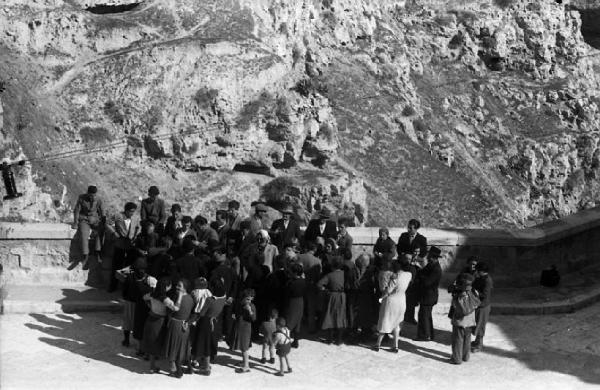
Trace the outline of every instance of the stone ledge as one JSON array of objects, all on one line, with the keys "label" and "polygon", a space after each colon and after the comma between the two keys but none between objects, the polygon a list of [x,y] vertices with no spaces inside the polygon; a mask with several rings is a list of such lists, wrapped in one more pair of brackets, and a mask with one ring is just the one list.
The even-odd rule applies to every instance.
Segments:
[{"label": "stone ledge", "polygon": [[[429,245],[444,246],[456,246],[469,245],[473,246],[516,247],[536,247],[586,231],[600,226],[600,206],[592,209],[582,211],[564,218],[540,224],[533,227],[513,231],[497,229],[448,229],[422,228],[420,233],[426,236]],[[347,229],[354,239],[354,245],[363,245],[370,246],[374,245],[378,237],[378,227],[359,227]],[[390,228],[390,237],[396,241],[405,228]]]},{"label": "stone ledge", "polygon": [[71,225],[59,223],[24,223],[0,222],[0,240],[71,240],[75,234],[76,230],[71,229]]},{"label": "stone ledge", "polygon": [[[446,246],[459,246],[463,245],[533,247],[538,246],[586,231],[600,226],[600,207],[582,211],[564,218],[540,224],[533,227],[513,231],[498,229],[447,229],[425,228],[421,229],[421,233],[427,237],[429,245]],[[0,240],[71,240],[76,232],[70,225],[61,223],[24,223],[0,222]],[[355,245],[374,245],[378,237],[378,227],[356,227],[347,229],[353,237]],[[390,237],[396,241],[405,228],[390,228]]]}]

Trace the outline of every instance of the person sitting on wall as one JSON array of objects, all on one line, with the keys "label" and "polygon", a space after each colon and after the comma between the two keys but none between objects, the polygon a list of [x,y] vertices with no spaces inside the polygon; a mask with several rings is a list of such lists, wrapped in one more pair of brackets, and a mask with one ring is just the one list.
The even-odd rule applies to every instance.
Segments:
[{"label": "person sitting on wall", "polygon": [[87,270],[89,257],[89,240],[91,235],[94,241],[94,250],[99,259],[101,248],[101,238],[102,228],[106,221],[106,216],[102,201],[97,195],[97,187],[90,184],[86,193],[79,196],[74,209],[74,220],[72,228],[77,230],[79,236],[82,253],[82,268]]},{"label": "person sitting on wall", "polygon": [[148,197],[142,201],[140,210],[141,222],[142,224],[150,220],[155,226],[155,230],[157,234],[162,235],[164,231],[165,224],[167,219],[164,200],[158,197],[160,192],[157,186],[151,186],[148,190]]}]

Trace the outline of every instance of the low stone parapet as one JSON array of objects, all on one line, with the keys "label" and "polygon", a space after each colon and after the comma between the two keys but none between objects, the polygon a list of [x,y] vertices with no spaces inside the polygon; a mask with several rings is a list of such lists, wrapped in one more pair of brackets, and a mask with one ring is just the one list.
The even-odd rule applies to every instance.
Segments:
[{"label": "low stone parapet", "polygon": [[[514,287],[538,285],[541,270],[554,265],[564,274],[595,264],[600,260],[600,208],[594,208],[564,218],[525,229],[506,230],[498,229],[447,229],[423,228],[419,231],[428,238],[428,244],[440,247],[443,253],[441,261],[444,272],[444,282],[448,283],[453,280],[469,256],[475,256],[490,263],[497,286]],[[68,224],[30,223],[10,223],[0,222],[0,261],[4,266],[6,277],[11,283],[40,283],[89,282],[89,274],[78,267],[72,270],[67,269],[72,261],[80,257],[79,249],[74,240],[75,232]],[[378,227],[355,227],[347,229],[354,239],[354,254],[372,253],[372,248],[378,237]],[[109,244],[102,256],[106,261],[96,267],[98,274],[95,279],[106,278],[110,264],[111,253]],[[405,228],[390,228],[390,237],[396,241]]]}]

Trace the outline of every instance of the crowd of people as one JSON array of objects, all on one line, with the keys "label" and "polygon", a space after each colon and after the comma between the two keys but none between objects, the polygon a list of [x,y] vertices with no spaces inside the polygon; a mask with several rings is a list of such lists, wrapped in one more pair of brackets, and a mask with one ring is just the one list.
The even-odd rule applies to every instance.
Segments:
[{"label": "crowd of people", "polygon": [[[249,349],[253,341],[262,344],[262,363],[274,364],[276,354],[279,361],[278,375],[292,372],[289,361],[290,350],[299,347],[300,338],[323,331],[323,341],[330,343],[366,343],[379,352],[385,335],[393,335],[391,351],[396,352],[402,323],[417,324],[416,341],[432,341],[436,337],[432,319],[432,309],[437,303],[442,270],[439,261],[441,250],[434,246],[428,247],[426,238],[418,232],[421,223],[414,219],[408,221],[407,231],[394,243],[387,228],[381,228],[372,253],[353,254],[353,240],[347,229],[351,223],[342,219],[334,221],[329,210],[323,207],[302,233],[291,206],[280,209],[282,217],[266,227],[267,206],[259,202],[253,203],[253,214],[247,218],[241,215],[239,202],[231,200],[226,210],[216,210],[212,223],[203,215],[186,216],[179,204],[173,204],[168,215],[158,187],[152,186],[140,206],[132,202],[126,203],[122,212],[108,219],[96,186],[90,186],[86,194],[80,196],[74,209],[74,227],[78,229],[85,268],[91,248],[99,253],[111,236],[114,250],[109,291],[121,289],[125,301],[123,319],[123,345],[129,348],[134,338],[138,355],[149,360],[151,372],[159,372],[159,360],[169,361],[169,375],[177,377],[194,372],[209,375],[217,354],[218,341],[225,340],[231,349],[241,352],[242,359],[236,372],[249,372]],[[467,267],[449,289],[453,297],[449,315],[452,323],[452,363],[459,364],[469,359],[469,352],[481,351],[489,313],[492,282],[486,264],[471,257]],[[471,333],[477,337],[471,344]],[[416,321],[414,311],[419,307]]]}]

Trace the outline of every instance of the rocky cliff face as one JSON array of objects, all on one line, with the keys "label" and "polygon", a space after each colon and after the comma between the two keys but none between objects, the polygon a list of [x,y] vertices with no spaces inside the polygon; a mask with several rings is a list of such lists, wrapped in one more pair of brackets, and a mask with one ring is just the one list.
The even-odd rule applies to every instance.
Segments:
[{"label": "rocky cliff face", "polygon": [[0,148],[9,160],[29,159],[28,165],[14,168],[26,197],[2,203],[4,219],[68,219],[72,200],[91,183],[96,183],[114,211],[125,201],[138,198],[150,184],[159,184],[168,202],[178,202],[194,212],[207,212],[233,197],[247,204],[261,197],[274,207],[292,201],[303,219],[325,203],[356,223],[402,225],[407,218],[419,217],[427,224],[458,226],[520,225],[548,216],[559,216],[595,205],[599,189],[595,181],[599,167],[596,56],[581,34],[581,16],[569,4],[521,1],[229,0],[225,1],[39,0],[35,2],[9,0],[0,10],[0,69],[6,89],[2,94],[3,124]]}]

